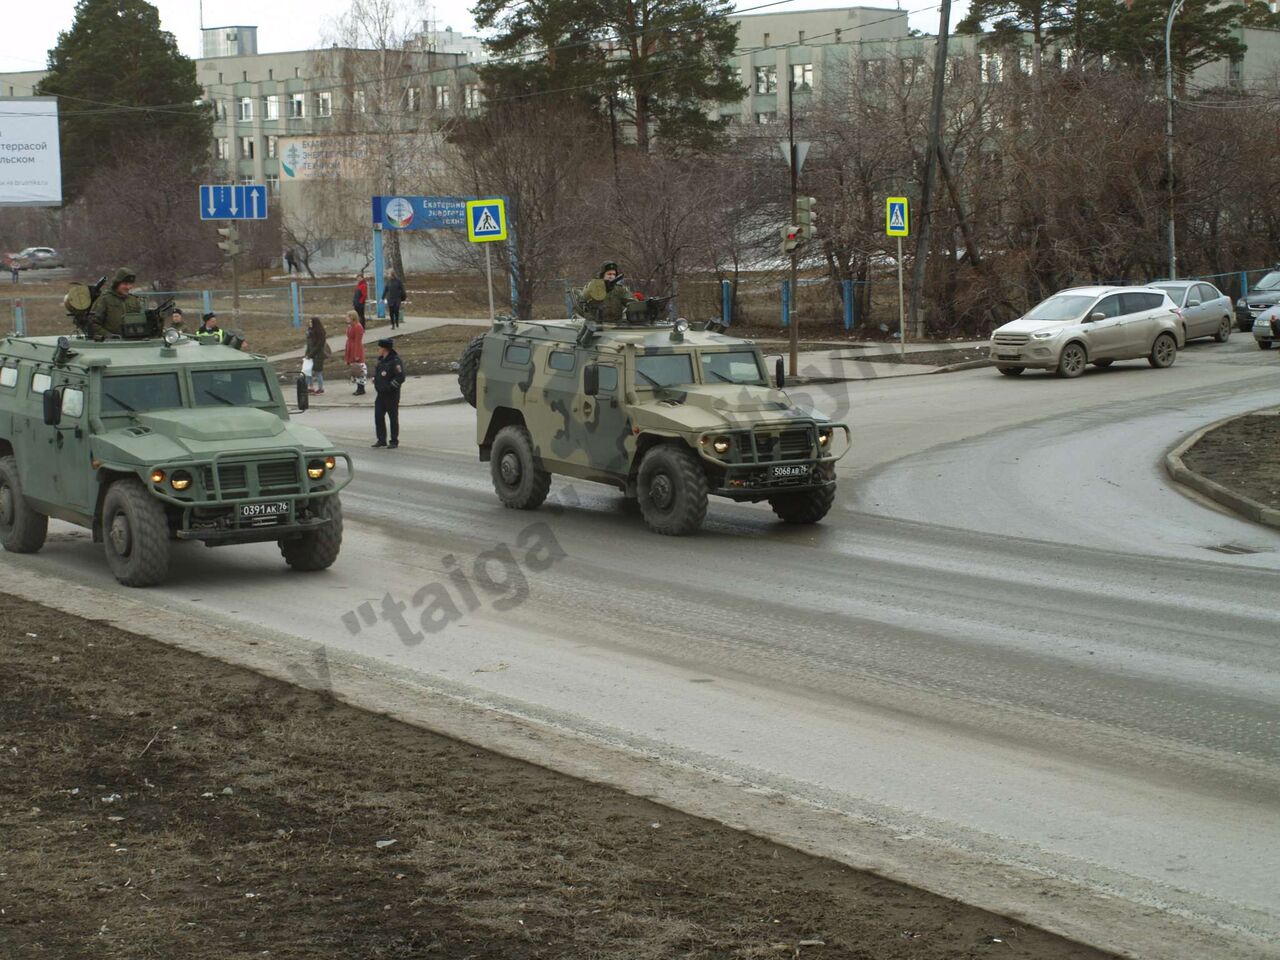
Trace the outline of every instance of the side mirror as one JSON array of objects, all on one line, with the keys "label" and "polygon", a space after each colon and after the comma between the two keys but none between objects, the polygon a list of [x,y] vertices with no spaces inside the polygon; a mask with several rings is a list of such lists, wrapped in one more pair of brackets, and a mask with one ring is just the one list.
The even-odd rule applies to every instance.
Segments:
[{"label": "side mirror", "polygon": [[1186,306],[1189,308],[1198,307],[1202,305],[1202,301],[1198,299],[1192,299],[1187,302]]},{"label": "side mirror", "polygon": [[783,358],[779,357],[775,366],[775,379],[778,389],[783,389],[785,386],[785,370]]},{"label": "side mirror", "polygon": [[1090,314],[1086,319],[1086,322],[1096,322],[1107,319],[1107,315],[1101,311]]},{"label": "side mirror", "polygon": [[599,367],[595,364],[589,364],[584,367],[583,376],[584,392],[586,396],[596,397],[599,393]]},{"label": "side mirror", "polygon": [[60,390],[53,387],[43,392],[43,421],[45,425],[57,426],[61,418],[62,395]]}]

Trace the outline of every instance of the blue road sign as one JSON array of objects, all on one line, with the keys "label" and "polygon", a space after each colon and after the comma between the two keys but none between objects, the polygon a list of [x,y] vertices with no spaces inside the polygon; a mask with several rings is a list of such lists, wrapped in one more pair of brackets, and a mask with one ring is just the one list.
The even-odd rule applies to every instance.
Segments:
[{"label": "blue road sign", "polygon": [[467,203],[467,215],[468,238],[470,242],[488,242],[507,240],[507,229],[504,198],[491,198],[482,200],[475,200]]},{"label": "blue road sign", "polygon": [[375,196],[371,197],[373,223],[389,230],[414,230],[461,229],[466,226],[466,207],[468,198],[444,196]]},{"label": "blue road sign", "polygon": [[265,185],[201,185],[199,193],[200,219],[207,220],[267,219],[267,205],[267,193]]}]

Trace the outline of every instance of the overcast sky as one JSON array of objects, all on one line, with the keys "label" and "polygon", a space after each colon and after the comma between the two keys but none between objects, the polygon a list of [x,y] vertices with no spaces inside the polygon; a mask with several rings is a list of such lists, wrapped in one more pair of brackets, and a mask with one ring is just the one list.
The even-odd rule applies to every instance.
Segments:
[{"label": "overcast sky", "polygon": [[[159,10],[162,27],[175,35],[181,51],[192,58],[200,55],[201,5],[205,26],[242,25],[257,26],[260,53],[304,49],[318,45],[328,26],[349,7],[349,0],[202,0],[151,0]],[[68,29],[74,17],[75,0],[3,0],[14,7],[0,36],[0,72],[39,70],[46,66],[45,52],[55,44],[59,32]],[[449,27],[468,33],[475,32],[469,10],[475,0],[436,0],[424,8],[440,30]],[[900,6],[913,11],[911,26],[931,34],[937,32],[937,0],[905,0]],[[814,0],[793,0],[784,4],[770,4],[764,8],[771,12],[796,9],[843,8],[843,4]],[[738,0],[738,9],[747,12],[768,0]],[[875,7],[898,6],[893,0],[865,0],[863,5]],[[960,0],[953,5],[953,22],[962,15],[968,4]],[[406,0],[405,8],[419,5]]]}]

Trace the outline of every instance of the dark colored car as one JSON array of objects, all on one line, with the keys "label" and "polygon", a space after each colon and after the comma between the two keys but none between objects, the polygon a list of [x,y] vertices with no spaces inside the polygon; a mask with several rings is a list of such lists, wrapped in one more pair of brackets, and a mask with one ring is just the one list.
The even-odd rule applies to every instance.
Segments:
[{"label": "dark colored car", "polygon": [[1246,295],[1238,299],[1235,304],[1235,316],[1238,329],[1244,332],[1252,332],[1257,317],[1280,302],[1280,270],[1270,270],[1258,282],[1249,289]]}]

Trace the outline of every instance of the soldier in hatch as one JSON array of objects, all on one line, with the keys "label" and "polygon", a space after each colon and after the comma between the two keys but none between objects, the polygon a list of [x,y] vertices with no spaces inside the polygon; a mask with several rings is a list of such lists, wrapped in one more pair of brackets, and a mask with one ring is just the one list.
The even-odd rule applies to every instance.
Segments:
[{"label": "soldier in hatch", "polygon": [[90,337],[99,337],[106,333],[118,336],[123,335],[123,323],[126,316],[144,313],[143,301],[131,292],[136,281],[135,274],[130,270],[122,267],[116,271],[108,290],[102,292],[95,301],[90,310],[91,326]]},{"label": "soldier in hatch", "polygon": [[586,311],[587,319],[599,322],[620,323],[626,320],[626,304],[633,299],[633,295],[621,281],[618,265],[611,261],[603,264],[596,278],[588,282],[582,292],[582,298]]}]

